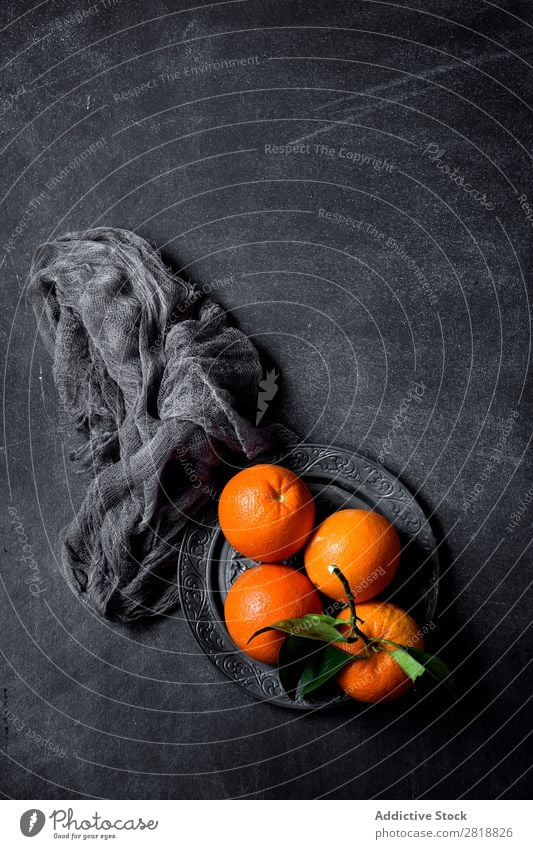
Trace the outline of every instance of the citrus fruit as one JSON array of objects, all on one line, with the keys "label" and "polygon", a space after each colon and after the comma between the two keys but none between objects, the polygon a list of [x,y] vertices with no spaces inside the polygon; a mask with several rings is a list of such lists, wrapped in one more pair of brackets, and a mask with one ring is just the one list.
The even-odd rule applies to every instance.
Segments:
[{"label": "citrus fruit", "polygon": [[374,597],[384,590],[396,573],[399,562],[401,545],[397,532],[388,520],[379,513],[358,509],[339,510],[325,519],[313,533],[304,552],[304,562],[308,576],[318,589],[329,597],[341,601],[345,600],[345,593],[339,579],[327,569],[334,563],[344,573],[357,603]]},{"label": "citrus fruit", "polygon": [[322,613],[323,609],[319,595],[305,574],[291,567],[281,564],[261,564],[245,571],[237,579],[230,589],[225,602],[224,611],[227,628],[236,646],[254,659],[269,664],[276,664],[279,649],[286,636],[283,632],[269,631],[257,636],[249,644],[248,641],[256,631],[285,619],[300,617],[308,613]]},{"label": "citrus fruit", "polygon": [[[392,700],[401,695],[412,686],[412,682],[391,655],[395,651],[390,645],[391,652],[383,650],[375,653],[370,646],[368,659],[355,661],[346,665],[336,676],[336,681],[347,694],[357,700],[369,703]],[[364,621],[357,626],[370,638],[384,638],[403,645],[408,645],[423,649],[424,645],[422,634],[417,624],[410,615],[392,603],[378,602],[368,602],[357,605],[356,614]],[[364,654],[364,643],[360,637],[355,643],[335,643],[338,647],[351,654]],[[344,609],[338,618],[348,618],[350,613],[349,609]]]},{"label": "citrus fruit", "polygon": [[244,469],[231,478],[222,491],[219,503],[219,521],[225,537],[240,554],[257,561],[274,563],[290,556],[303,547],[314,525],[315,509],[313,498],[306,484],[291,471],[281,466],[272,464],[260,464]]}]

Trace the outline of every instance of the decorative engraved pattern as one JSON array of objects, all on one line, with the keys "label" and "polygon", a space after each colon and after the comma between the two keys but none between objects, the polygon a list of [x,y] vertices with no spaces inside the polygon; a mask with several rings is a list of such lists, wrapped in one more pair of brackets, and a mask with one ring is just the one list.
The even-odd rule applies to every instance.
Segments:
[{"label": "decorative engraved pattern", "polygon": [[[179,580],[182,606],[194,636],[211,661],[227,676],[256,698],[287,707],[310,709],[343,702],[347,697],[339,696],[322,701],[310,698],[293,703],[284,693],[275,670],[262,666],[236,650],[221,619],[221,613],[216,607],[214,597],[232,584],[240,574],[253,564],[231,549],[222,556],[222,535],[212,508],[201,526],[196,525],[184,537],[179,560]],[[393,521],[405,543],[415,544],[425,555],[423,576],[418,579],[420,595],[425,601],[426,621],[432,620],[435,610],[438,582],[438,561],[434,536],[423,512],[413,497],[393,475],[372,460],[338,448],[316,445],[301,445],[291,451],[267,456],[264,461],[280,462],[311,482],[314,476],[325,484],[330,483],[356,494],[370,506],[381,511]]]},{"label": "decorative engraved pattern", "polygon": [[236,553],[232,559],[228,562],[228,568],[227,583],[230,587],[241,574],[253,565],[251,562],[243,558],[237,553]]}]

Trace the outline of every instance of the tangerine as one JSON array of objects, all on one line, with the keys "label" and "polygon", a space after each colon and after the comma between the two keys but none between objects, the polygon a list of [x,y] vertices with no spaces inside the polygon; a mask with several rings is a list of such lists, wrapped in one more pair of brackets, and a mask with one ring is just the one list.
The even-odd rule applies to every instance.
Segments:
[{"label": "tangerine", "polygon": [[280,564],[263,564],[250,568],[240,575],[231,587],[225,600],[224,611],[227,628],[236,646],[254,659],[267,664],[275,664],[280,648],[286,637],[284,633],[276,631],[269,631],[259,635],[249,642],[253,634],[258,630],[285,619],[301,617],[308,613],[323,613],[323,607],[319,595],[304,573],[286,565]]},{"label": "tangerine", "polygon": [[226,538],[239,553],[256,561],[274,563],[289,557],[303,547],[313,527],[315,515],[315,507],[312,495],[304,481],[291,471],[281,466],[272,464],[257,464],[241,471],[229,480],[221,494],[219,504],[219,519],[221,528]]},{"label": "tangerine", "polygon": [[357,602],[366,601],[381,593],[394,577],[399,564],[401,544],[396,530],[386,518],[377,512],[358,509],[347,509],[337,511],[325,519],[312,534],[304,552],[304,561],[307,574],[316,587],[328,597],[341,601],[345,601],[345,592],[337,577],[328,570],[333,563],[342,571]]},{"label": "tangerine", "polygon": [[[368,650],[368,658],[358,660],[348,664],[337,674],[336,681],[345,692],[355,700],[370,703],[393,700],[409,690],[413,683],[392,656],[395,650],[392,646],[388,646],[388,650],[381,649],[376,653],[371,646]],[[373,601],[357,605],[357,614],[363,621],[359,626],[366,636],[372,639],[382,638],[404,645],[415,646],[423,650],[424,645],[422,633],[414,619],[402,609],[391,603]],[[351,654],[365,655],[365,646],[363,641],[360,637],[355,643],[335,643],[339,648]],[[347,618],[351,615],[349,609],[344,609],[338,618]]]}]

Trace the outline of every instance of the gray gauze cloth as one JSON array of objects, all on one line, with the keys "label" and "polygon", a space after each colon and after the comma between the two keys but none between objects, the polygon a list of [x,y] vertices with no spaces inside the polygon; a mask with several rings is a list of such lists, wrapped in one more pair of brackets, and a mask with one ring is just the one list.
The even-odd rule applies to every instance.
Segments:
[{"label": "gray gauze cloth", "polygon": [[223,307],[201,296],[198,289],[168,272],[156,251],[145,241],[130,231],[101,228],[70,234],[40,247],[34,257],[30,274],[30,294],[41,333],[53,360],[53,373],[63,411],[84,436],[83,445],[72,454],[93,477],[79,512],[63,534],[63,565],[69,581],[81,598],[101,615],[123,621],[166,612],[178,603],[176,572],[179,534],[187,520],[212,494],[213,472],[225,449],[253,458],[270,446],[268,430],[255,428],[241,412],[247,405],[255,407],[261,370],[257,349],[243,333],[228,324]]}]

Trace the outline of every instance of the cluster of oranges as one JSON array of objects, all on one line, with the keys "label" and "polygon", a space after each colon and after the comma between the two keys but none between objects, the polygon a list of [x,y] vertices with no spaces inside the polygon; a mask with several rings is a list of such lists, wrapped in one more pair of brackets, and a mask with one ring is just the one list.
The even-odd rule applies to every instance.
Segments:
[{"label": "cluster of oranges", "polygon": [[[259,464],[239,472],[224,486],[219,503],[219,521],[225,537],[236,550],[259,564],[240,575],[228,593],[224,610],[227,627],[236,646],[255,660],[274,665],[286,635],[278,631],[255,632],[281,621],[324,612],[322,596],[335,600],[339,618],[349,618],[350,612],[345,606],[346,592],[331,567],[335,565],[344,575],[357,606],[357,615],[368,638],[423,648],[421,633],[413,619],[396,605],[374,600],[392,580],[398,568],[401,548],[397,531],[387,519],[374,511],[347,509],[336,511],[315,528],[315,506],[312,494],[302,479],[286,468],[271,464]],[[364,661],[350,662],[341,669],[336,680],[343,690],[358,701],[372,702],[394,698],[410,687],[411,681],[388,651],[371,652]],[[305,572],[280,563],[302,549]],[[353,642],[336,644],[345,651],[360,656],[363,644],[360,638]]]}]

